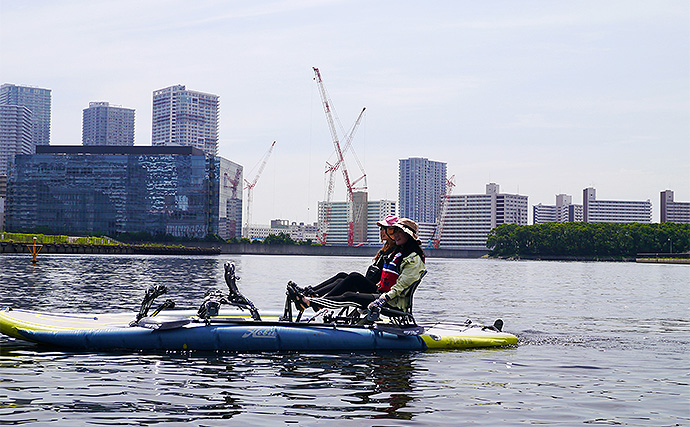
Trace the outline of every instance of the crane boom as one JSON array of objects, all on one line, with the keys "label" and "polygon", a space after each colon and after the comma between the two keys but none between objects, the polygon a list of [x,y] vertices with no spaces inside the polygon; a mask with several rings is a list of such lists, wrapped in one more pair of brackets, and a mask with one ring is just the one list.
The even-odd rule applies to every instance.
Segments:
[{"label": "crane boom", "polygon": [[326,91],[319,68],[313,67],[321,98],[335,150],[336,160],[332,165],[327,162],[326,168],[326,172],[330,173],[329,178],[324,216],[324,222],[319,241],[325,245],[328,232],[328,225],[330,221],[330,214],[334,181],[333,174],[339,169],[341,169],[347,192],[347,245],[351,247],[354,243],[354,220],[356,216],[354,213],[354,199],[353,192],[357,189],[354,185],[363,179],[365,183],[362,189],[366,189],[366,175],[358,159],[357,161],[364,174],[352,182],[345,162],[344,153],[350,148],[352,137],[361,120],[365,107],[361,112],[346,141],[345,150],[341,149],[340,140],[335,126],[334,113],[331,100]]},{"label": "crane boom", "polygon": [[434,234],[433,245],[434,250],[439,248],[439,247],[446,218],[448,209],[449,199],[452,193],[452,190],[455,185],[454,181],[455,175],[453,175],[447,180],[446,187],[446,193],[441,196],[440,206],[439,209],[438,224]]},{"label": "crane boom", "polygon": [[252,210],[253,194],[253,189],[256,185],[264,169],[276,143],[274,140],[269,149],[262,159],[258,170],[254,178],[251,182],[245,179],[245,189],[247,189],[247,200],[245,216],[245,226],[243,232],[243,237],[248,238],[249,236],[249,227],[251,223]]}]

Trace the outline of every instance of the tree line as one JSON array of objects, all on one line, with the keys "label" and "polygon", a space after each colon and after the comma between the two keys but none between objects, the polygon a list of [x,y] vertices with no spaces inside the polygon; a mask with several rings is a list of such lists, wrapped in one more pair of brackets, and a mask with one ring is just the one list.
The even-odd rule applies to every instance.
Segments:
[{"label": "tree line", "polygon": [[487,246],[490,251],[489,255],[499,257],[522,257],[539,256],[562,257],[633,257],[640,253],[681,253],[690,251],[690,224],[663,223],[653,224],[631,223],[632,224],[567,222],[565,223],[549,223],[526,226],[511,224],[503,224],[490,231],[487,241]]}]

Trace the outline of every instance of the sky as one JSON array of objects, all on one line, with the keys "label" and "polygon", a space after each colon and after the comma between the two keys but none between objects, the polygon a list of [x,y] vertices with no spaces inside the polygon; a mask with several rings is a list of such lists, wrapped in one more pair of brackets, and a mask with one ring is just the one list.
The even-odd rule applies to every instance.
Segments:
[{"label": "sky", "polygon": [[[334,109],[341,144],[364,107],[365,112],[345,162],[352,181],[365,174],[369,200],[398,199],[398,159],[422,157],[447,163],[448,177],[455,176],[453,194],[484,194],[487,182],[499,183],[501,192],[528,195],[530,204],[555,204],[556,194],[572,194],[573,203],[582,204],[582,189],[594,186],[599,200],[652,200],[654,222],[659,222],[659,192],[674,189],[676,201],[690,201],[690,2],[684,0],[622,1],[477,1],[459,0],[437,1],[379,0],[193,1],[18,1],[0,0],[0,82],[52,89],[51,145],[81,145],[82,110],[95,100],[136,109],[135,146],[151,145],[152,91],[177,84],[220,96],[219,155],[244,166],[244,178],[252,181],[273,140],[277,144],[253,190],[252,222],[266,225],[275,218],[308,223],[317,222],[317,202],[326,198],[326,162],[334,162],[334,147],[312,67],[319,68]],[[346,200],[344,178],[338,174],[332,200]]]}]

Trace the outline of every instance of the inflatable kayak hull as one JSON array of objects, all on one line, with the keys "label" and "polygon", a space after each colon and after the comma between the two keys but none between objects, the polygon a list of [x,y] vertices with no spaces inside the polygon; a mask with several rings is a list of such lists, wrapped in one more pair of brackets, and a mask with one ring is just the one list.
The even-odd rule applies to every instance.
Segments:
[{"label": "inflatable kayak hull", "polygon": [[455,349],[510,346],[518,344],[514,335],[479,326],[437,324],[425,327],[423,333],[391,333],[390,329],[375,326],[354,326],[297,322],[278,322],[278,316],[263,316],[263,321],[255,321],[241,312],[227,313],[222,312],[207,324],[193,317],[193,312],[178,310],[153,318],[144,326],[129,326],[130,321],[135,317],[131,313],[86,315],[42,312],[6,308],[0,311],[0,332],[11,337],[50,346],[69,349],[101,351],[106,350],[237,351],[241,352],[304,351],[348,351]]}]

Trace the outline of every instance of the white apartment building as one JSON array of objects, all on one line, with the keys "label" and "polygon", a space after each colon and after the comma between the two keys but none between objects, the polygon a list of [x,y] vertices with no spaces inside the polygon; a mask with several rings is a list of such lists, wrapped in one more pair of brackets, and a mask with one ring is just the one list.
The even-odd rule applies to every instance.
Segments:
[{"label": "white apartment building", "polygon": [[552,222],[558,222],[557,210],[555,205],[544,205],[540,203],[533,206],[533,224],[542,224]]},{"label": "white apartment building", "polygon": [[600,200],[596,200],[596,190],[590,187],[583,190],[583,221],[589,223],[651,223],[652,209],[650,201],[622,201]]},{"label": "white apartment building", "polygon": [[390,215],[395,215],[396,209],[396,202],[392,200],[381,200],[377,201],[369,201],[367,204],[367,218],[371,218],[371,220],[367,220],[367,233],[366,237],[367,245],[375,246],[380,244],[380,237],[379,228],[376,222]]},{"label": "white apartment building", "polygon": [[250,240],[262,240],[271,235],[279,235],[280,233],[284,233],[290,236],[295,241],[304,241],[311,240],[312,242],[316,242],[317,223],[309,224],[291,222],[287,220],[278,220],[272,220],[270,226],[254,225],[250,225],[247,235]]},{"label": "white apartment building", "polygon": [[660,208],[661,206],[660,215],[660,222],[662,223],[666,222],[679,223],[690,223],[690,202],[682,202],[674,201],[674,192],[671,190],[665,190],[660,193]]},{"label": "white apartment building", "polygon": [[[348,206],[348,202],[331,202],[330,207],[329,219],[327,229],[324,224],[327,210],[327,202],[319,202],[318,209],[319,229],[318,236],[322,235],[325,230],[326,234],[326,245],[339,246],[344,246],[348,244],[347,240],[348,230],[347,222],[348,218],[347,212]],[[366,224],[366,235],[362,236],[356,232],[354,244],[376,245],[380,244],[380,238],[378,228],[376,222],[389,215],[395,215],[396,206],[396,202],[391,200],[382,200],[378,201],[366,201],[366,210],[362,209],[359,213],[359,220],[365,224],[354,223],[354,227],[356,231],[358,227],[362,228]]]},{"label": "white apartment building", "polygon": [[542,205],[544,204],[533,205],[533,224],[541,224],[551,222],[582,222],[582,205],[576,205],[572,204],[572,196],[565,194],[558,194],[556,197],[556,205]]},{"label": "white apartment building", "polygon": [[22,106],[30,110],[31,132],[30,140],[33,147],[31,152],[35,152],[35,145],[50,145],[51,107],[51,90],[43,88],[27,86],[23,86],[7,83],[0,86],[0,105],[11,106]]},{"label": "white apartment building", "polygon": [[32,113],[26,106],[12,105],[4,105],[0,104],[0,175],[7,175],[9,170],[10,165],[13,161],[16,154],[30,154],[35,153],[35,145],[32,141]]},{"label": "white apartment building", "polygon": [[494,183],[488,183],[485,194],[475,194],[451,195],[448,200],[448,207],[444,225],[441,236],[439,248],[444,249],[486,249],[486,243],[489,232],[497,226],[506,223],[522,225],[527,225],[528,217],[528,196],[500,193],[499,185]]},{"label": "white apartment building", "polygon": [[217,155],[219,114],[219,96],[207,93],[189,90],[183,85],[177,85],[153,91],[152,128],[152,146],[168,146],[172,145],[191,146],[201,149],[208,155]]}]

